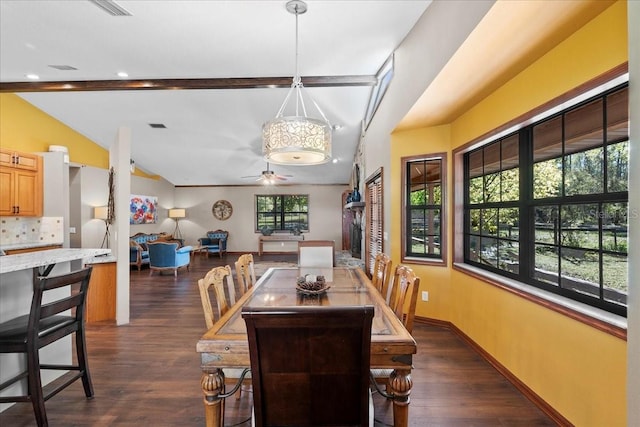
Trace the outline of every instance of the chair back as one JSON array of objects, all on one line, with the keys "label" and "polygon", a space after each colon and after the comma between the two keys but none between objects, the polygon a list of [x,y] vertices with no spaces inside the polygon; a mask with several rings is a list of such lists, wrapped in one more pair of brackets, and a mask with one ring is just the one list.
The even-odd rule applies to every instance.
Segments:
[{"label": "chair back", "polygon": [[396,315],[403,323],[408,332],[412,334],[412,329],[414,321],[417,298],[420,280],[411,268],[403,265],[396,266],[390,299],[390,305]]},{"label": "chair back", "polygon": [[242,296],[246,291],[252,288],[256,281],[256,277],[255,273],[253,256],[250,253],[241,255],[235,263],[236,275],[237,280],[239,287],[239,291]]},{"label": "chair back", "polygon": [[252,375],[255,426],[318,426],[322,425],[359,426],[368,425],[369,413],[369,382],[371,327],[374,310],[373,306],[338,307],[300,306],[274,309],[269,307],[255,308],[245,307],[242,312],[247,328]]},{"label": "chair back", "polygon": [[[213,287],[215,294],[217,309],[217,317],[218,319],[224,315],[235,302],[235,288],[230,265],[214,267],[206,274],[204,278],[198,280],[198,283],[205,320],[207,329],[211,329],[216,321],[209,293],[209,289]],[[225,281],[227,285],[227,292],[229,295],[229,304],[224,290]]]},{"label": "chair back", "polygon": [[[27,337],[27,342],[33,343],[37,342],[39,347],[47,345],[67,335],[81,330],[84,323],[86,300],[92,267],[88,267],[74,272],[54,276],[38,277],[35,282],[34,290],[28,324]],[[64,322],[60,322],[60,316],[69,318]],[[54,316],[59,318],[55,320],[55,327],[47,326],[54,323]],[[71,314],[64,313],[71,309]],[[47,299],[47,303],[42,302]]]},{"label": "chair back", "polygon": [[148,244],[149,258],[150,265],[154,267],[165,267],[167,268],[176,266],[176,252],[179,246],[177,242],[153,242]]},{"label": "chair back", "polygon": [[335,242],[331,240],[302,240],[298,242],[298,265],[301,267],[328,268],[332,268],[334,265],[335,253]]},{"label": "chair back", "polygon": [[389,304],[389,296],[388,294],[391,276],[391,269],[392,261],[390,257],[384,253],[378,253],[375,258],[374,266],[372,276],[372,283]]}]

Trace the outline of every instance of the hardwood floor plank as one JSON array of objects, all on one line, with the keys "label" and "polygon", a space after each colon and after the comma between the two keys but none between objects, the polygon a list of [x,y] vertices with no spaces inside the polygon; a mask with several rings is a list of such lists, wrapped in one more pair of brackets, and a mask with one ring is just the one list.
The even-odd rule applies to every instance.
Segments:
[{"label": "hardwood floor plank", "polygon": [[[201,374],[199,357],[195,350],[196,343],[205,330],[205,322],[196,281],[214,266],[233,264],[238,255],[228,254],[224,258],[194,256],[189,270],[181,269],[176,279],[172,274],[149,274],[148,270],[131,271],[131,323],[120,327],[107,323],[92,324],[87,327],[89,362],[95,393],[95,399],[85,400],[81,383],[77,382],[46,402],[50,426],[204,426],[204,413],[199,379]],[[452,332],[445,328],[417,323],[414,327],[414,335],[418,343],[418,354],[414,357],[413,388],[409,413],[411,426],[551,426],[556,425],[491,366]],[[226,403],[226,425],[250,426],[252,392],[244,389],[241,400],[228,399]],[[0,425],[20,427],[36,425],[30,404],[20,403],[0,414]],[[377,426],[392,424],[392,406],[384,397],[374,395]],[[295,261],[295,255],[275,255],[265,254],[254,261]]]}]

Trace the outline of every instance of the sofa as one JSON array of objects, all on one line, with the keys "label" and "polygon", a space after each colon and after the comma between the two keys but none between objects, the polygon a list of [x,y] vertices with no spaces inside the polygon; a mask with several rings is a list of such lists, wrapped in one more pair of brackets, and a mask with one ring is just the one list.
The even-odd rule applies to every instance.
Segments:
[{"label": "sofa", "polygon": [[174,242],[178,243],[180,247],[183,246],[183,239],[176,239],[170,234],[160,232],[162,233],[138,233],[130,237],[130,265],[135,265],[140,272],[142,266],[149,263],[148,243],[155,241]]},{"label": "sofa", "polygon": [[157,239],[148,243],[150,275],[155,271],[163,272],[161,271],[172,270],[177,278],[177,270],[182,267],[187,267],[188,270],[192,248],[191,246],[184,246],[180,247],[179,243],[175,241],[170,242]]},{"label": "sofa", "polygon": [[207,258],[209,254],[216,253],[221,257],[226,252],[227,248],[227,243],[229,234],[228,231],[222,230],[217,230],[213,231],[208,231],[206,237],[199,238],[198,240],[201,248],[206,248]]}]

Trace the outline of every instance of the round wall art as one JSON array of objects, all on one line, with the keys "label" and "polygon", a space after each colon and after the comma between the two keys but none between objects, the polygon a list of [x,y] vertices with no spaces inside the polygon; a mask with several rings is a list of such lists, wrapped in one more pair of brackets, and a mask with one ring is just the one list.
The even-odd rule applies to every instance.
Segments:
[{"label": "round wall art", "polygon": [[233,210],[231,203],[225,200],[218,200],[213,204],[212,208],[212,212],[214,217],[219,220],[225,220],[229,218],[232,214]]}]

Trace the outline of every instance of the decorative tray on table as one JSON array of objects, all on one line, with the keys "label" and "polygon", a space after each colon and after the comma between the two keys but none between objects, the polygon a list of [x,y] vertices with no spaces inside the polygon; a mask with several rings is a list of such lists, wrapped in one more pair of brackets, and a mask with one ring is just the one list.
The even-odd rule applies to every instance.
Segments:
[{"label": "decorative tray on table", "polygon": [[296,284],[297,291],[303,294],[308,295],[318,295],[323,293],[327,291],[330,287],[326,282],[324,276],[317,276],[308,274],[304,276],[298,277]]}]

